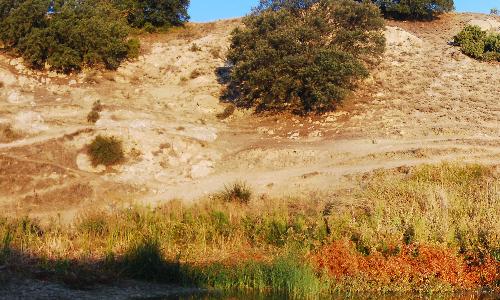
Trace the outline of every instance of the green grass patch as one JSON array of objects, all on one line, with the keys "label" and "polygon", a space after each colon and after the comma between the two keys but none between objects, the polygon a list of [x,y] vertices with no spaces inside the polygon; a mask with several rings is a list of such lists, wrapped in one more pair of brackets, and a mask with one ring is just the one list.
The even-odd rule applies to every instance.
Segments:
[{"label": "green grass patch", "polygon": [[193,277],[191,279],[199,285],[214,288],[218,290],[229,291],[254,291],[252,292],[279,294],[289,299],[303,299],[315,297],[325,292],[329,287],[328,283],[320,278],[311,267],[295,258],[285,257],[279,257],[270,263],[255,261],[244,262],[235,266],[218,263],[189,271],[188,274]]}]

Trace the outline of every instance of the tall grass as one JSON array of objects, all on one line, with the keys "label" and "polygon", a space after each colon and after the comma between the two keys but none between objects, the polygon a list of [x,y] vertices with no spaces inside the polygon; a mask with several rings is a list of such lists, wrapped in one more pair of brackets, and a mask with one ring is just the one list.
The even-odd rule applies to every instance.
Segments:
[{"label": "tall grass", "polygon": [[292,298],[303,299],[319,295],[328,289],[327,282],[318,277],[316,273],[309,265],[302,263],[291,257],[280,257],[269,263],[253,260],[241,263],[235,266],[230,266],[220,263],[215,263],[203,268],[193,269],[188,273],[191,277],[198,285],[211,287],[225,291],[250,291],[262,293],[264,294],[270,292]]},{"label": "tall grass", "polygon": [[176,200],[154,209],[140,207],[114,212],[96,212],[83,214],[72,227],[54,222],[45,227],[28,218],[0,220],[0,264],[23,266],[28,264],[30,269],[68,261],[67,268],[84,265],[106,276],[170,282],[227,290],[278,292],[292,298],[305,298],[335,290],[392,292],[399,291],[458,290],[485,286],[498,290],[500,275],[500,202],[498,169],[476,165],[442,164],[416,167],[407,174],[396,171],[375,172],[360,178],[359,188],[331,198],[298,199],[292,198],[226,201],[233,196],[231,187],[217,196],[188,205]]}]

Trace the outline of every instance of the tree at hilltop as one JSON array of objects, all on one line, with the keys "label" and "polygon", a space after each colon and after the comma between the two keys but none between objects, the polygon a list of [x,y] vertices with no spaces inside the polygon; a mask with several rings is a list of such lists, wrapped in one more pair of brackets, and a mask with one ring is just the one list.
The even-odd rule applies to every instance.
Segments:
[{"label": "tree at hilltop", "polygon": [[191,0],[112,0],[115,6],[125,12],[129,24],[134,27],[143,27],[147,24],[157,27],[165,27],[178,26],[183,24],[189,20],[188,9]]},{"label": "tree at hilltop", "polygon": [[163,27],[178,26],[188,20],[187,8],[190,0],[163,0],[159,1],[131,0],[84,0],[0,0],[0,40],[8,50],[23,57],[25,61],[30,67],[40,69],[48,67],[53,70],[64,72],[77,71],[84,67],[104,67],[108,69],[116,69],[125,59],[137,57],[140,45],[138,40],[129,38],[130,25],[140,27],[145,25]]},{"label": "tree at hilltop", "polygon": [[372,0],[375,4],[379,6],[385,16],[400,19],[411,19],[415,20],[422,19],[433,19],[438,15],[443,13],[452,11],[454,8],[454,0]]}]

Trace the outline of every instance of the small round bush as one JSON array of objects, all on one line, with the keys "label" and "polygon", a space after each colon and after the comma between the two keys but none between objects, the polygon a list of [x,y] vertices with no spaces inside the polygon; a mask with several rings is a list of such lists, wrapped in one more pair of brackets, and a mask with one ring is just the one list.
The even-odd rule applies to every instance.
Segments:
[{"label": "small round bush", "polygon": [[103,165],[108,166],[116,165],[124,160],[124,154],[122,144],[120,140],[112,136],[108,137],[106,136],[98,135],[91,143],[88,148],[88,154],[90,157],[93,166]]},{"label": "small round bush", "polygon": [[103,106],[100,100],[94,101],[92,109],[87,116],[87,121],[90,123],[95,124],[100,118],[100,112],[102,112],[103,108]]},{"label": "small round bush", "polygon": [[486,32],[483,31],[480,27],[476,25],[472,26],[473,25],[468,25],[459,33],[454,37],[454,42],[459,45],[460,45],[467,42],[475,42],[483,40],[486,36]]},{"label": "small round bush", "polygon": [[94,124],[99,120],[100,116],[100,115],[98,111],[92,110],[92,112],[91,110],[87,116],[87,121],[90,123]]},{"label": "small round bush", "polygon": [[226,186],[224,191],[220,194],[220,197],[223,201],[228,202],[235,202],[244,204],[248,204],[250,201],[252,196],[252,192],[250,188],[243,182],[237,182],[229,186]]}]

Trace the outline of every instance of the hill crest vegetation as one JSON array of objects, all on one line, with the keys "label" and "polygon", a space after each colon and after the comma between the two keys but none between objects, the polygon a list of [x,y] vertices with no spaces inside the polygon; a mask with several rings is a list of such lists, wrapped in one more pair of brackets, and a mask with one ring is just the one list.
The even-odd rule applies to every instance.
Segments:
[{"label": "hill crest vegetation", "polygon": [[452,11],[454,8],[454,0],[373,0],[372,2],[379,6],[384,15],[391,18],[408,20],[431,20],[443,13]]},{"label": "hill crest vegetation", "polygon": [[61,72],[68,72],[77,71],[84,67],[104,67],[108,69],[116,69],[125,59],[137,57],[140,45],[137,40],[129,37],[130,26],[141,27],[146,25],[162,27],[182,25],[188,18],[187,12],[188,0],[165,0],[152,4],[147,1],[99,1],[95,0],[79,1],[73,0],[55,1],[52,13],[48,11],[52,1],[46,0],[26,0],[22,1],[6,0],[0,0],[0,40],[6,49],[12,53],[20,55],[30,67],[37,69],[47,68]]}]

